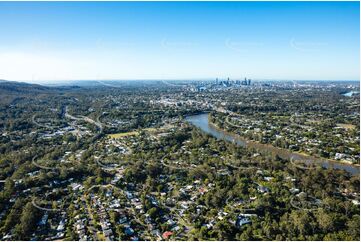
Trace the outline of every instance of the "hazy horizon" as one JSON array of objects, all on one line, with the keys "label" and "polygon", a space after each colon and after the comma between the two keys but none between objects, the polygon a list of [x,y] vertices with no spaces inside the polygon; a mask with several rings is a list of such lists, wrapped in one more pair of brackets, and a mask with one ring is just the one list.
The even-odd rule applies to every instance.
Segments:
[{"label": "hazy horizon", "polygon": [[[71,84],[75,82],[100,82],[104,81],[109,82],[135,82],[140,81],[138,82],[147,81],[180,81],[184,82],[201,81],[214,81],[216,78],[192,79],[161,79],[157,78],[159,79],[104,79],[98,80],[94,79],[74,80],[42,80],[38,81],[26,80],[12,80],[0,79],[0,81],[15,82],[20,82],[32,84],[49,85],[54,85]],[[259,82],[268,82],[266,81],[273,82],[288,82],[292,81],[297,82],[360,82],[360,80],[318,80],[314,79],[312,80],[308,80],[278,79],[251,79],[252,81]],[[233,80],[242,80],[245,78],[236,78],[234,79],[230,79]],[[220,80],[225,80],[228,78],[217,78]]]},{"label": "hazy horizon", "polygon": [[163,80],[186,79],[240,78],[287,80],[359,80],[359,55],[360,49],[359,2],[61,2],[0,2],[0,26],[5,34],[0,40],[0,79],[34,82],[58,82],[66,80],[81,80],[158,79]]}]

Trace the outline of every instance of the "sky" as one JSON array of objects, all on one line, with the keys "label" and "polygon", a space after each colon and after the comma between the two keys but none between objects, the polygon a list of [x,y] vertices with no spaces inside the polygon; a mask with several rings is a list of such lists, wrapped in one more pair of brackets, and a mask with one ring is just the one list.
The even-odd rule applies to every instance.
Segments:
[{"label": "sky", "polygon": [[190,79],[241,78],[287,80],[359,80],[360,67],[360,9],[359,2],[0,2],[0,79],[36,82],[65,80],[152,79]]}]

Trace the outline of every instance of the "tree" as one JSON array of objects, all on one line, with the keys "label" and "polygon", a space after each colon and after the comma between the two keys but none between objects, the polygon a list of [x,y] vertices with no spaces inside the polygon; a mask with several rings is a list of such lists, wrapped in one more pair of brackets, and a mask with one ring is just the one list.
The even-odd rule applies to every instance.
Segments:
[{"label": "tree", "polygon": [[14,192],[15,184],[13,180],[11,179],[7,179],[5,183],[5,184],[3,192],[3,196],[6,198],[10,198],[10,197]]},{"label": "tree", "polygon": [[318,210],[316,214],[316,218],[318,223],[319,228],[323,230],[326,233],[330,231],[333,231],[334,227],[334,225],[332,217],[327,213],[323,210]]},{"label": "tree", "polygon": [[29,236],[31,233],[36,227],[36,223],[39,218],[40,212],[39,214],[39,210],[34,207],[31,202],[28,202],[25,206],[22,213],[20,220],[21,237],[22,239],[29,238]]},{"label": "tree", "polygon": [[78,240],[78,238],[76,234],[74,229],[70,226],[68,226],[66,230],[66,234],[67,240],[69,240],[73,241]]},{"label": "tree", "polygon": [[5,221],[4,229],[7,230],[8,230],[14,226],[18,221],[19,215],[18,215],[21,211],[22,208],[24,204],[24,202],[22,198],[18,198],[10,212]]},{"label": "tree", "polygon": [[158,210],[157,207],[153,207],[149,209],[148,212],[149,216],[153,219],[155,219],[156,218],[158,214]]},{"label": "tree", "polygon": [[354,215],[352,218],[352,220],[348,221],[347,224],[348,230],[347,228],[347,233],[352,239],[356,240],[360,240],[360,216],[358,215]]}]

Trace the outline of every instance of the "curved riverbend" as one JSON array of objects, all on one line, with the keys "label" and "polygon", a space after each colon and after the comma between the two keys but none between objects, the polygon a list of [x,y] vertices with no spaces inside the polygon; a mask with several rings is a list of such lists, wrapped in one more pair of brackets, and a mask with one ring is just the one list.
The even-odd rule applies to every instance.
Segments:
[{"label": "curved riverbend", "polygon": [[353,165],[335,162],[319,158],[304,155],[292,152],[285,149],[278,148],[271,145],[258,143],[253,141],[250,141],[243,139],[238,135],[229,133],[220,129],[219,129],[210,123],[208,117],[208,113],[203,113],[201,114],[193,115],[186,117],[186,120],[203,131],[213,136],[218,139],[222,139],[231,142],[235,143],[243,147],[252,147],[257,149],[262,153],[271,153],[279,155],[281,158],[291,160],[291,158],[298,160],[301,160],[307,163],[311,162],[316,163],[326,168],[332,168],[345,170],[349,172],[353,175],[359,175],[359,167]]}]

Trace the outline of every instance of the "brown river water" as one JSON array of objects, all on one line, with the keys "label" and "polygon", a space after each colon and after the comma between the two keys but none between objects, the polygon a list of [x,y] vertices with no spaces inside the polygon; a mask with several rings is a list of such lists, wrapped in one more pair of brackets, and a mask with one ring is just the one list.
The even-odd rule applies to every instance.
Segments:
[{"label": "brown river water", "polygon": [[249,141],[244,139],[238,135],[227,132],[223,130],[219,129],[210,123],[208,117],[208,113],[203,113],[201,114],[193,115],[186,117],[186,121],[201,129],[203,131],[209,134],[218,139],[222,139],[231,142],[235,143],[243,147],[252,147],[257,149],[262,153],[270,153],[279,155],[281,158],[291,160],[291,159],[304,162],[305,163],[312,163],[320,165],[325,168],[330,169],[340,169],[345,170],[349,172],[353,175],[359,175],[360,168],[357,166],[345,163],[335,162],[325,159],[304,155],[297,153],[292,152],[288,150],[275,147],[271,145],[258,143],[253,141]]}]

